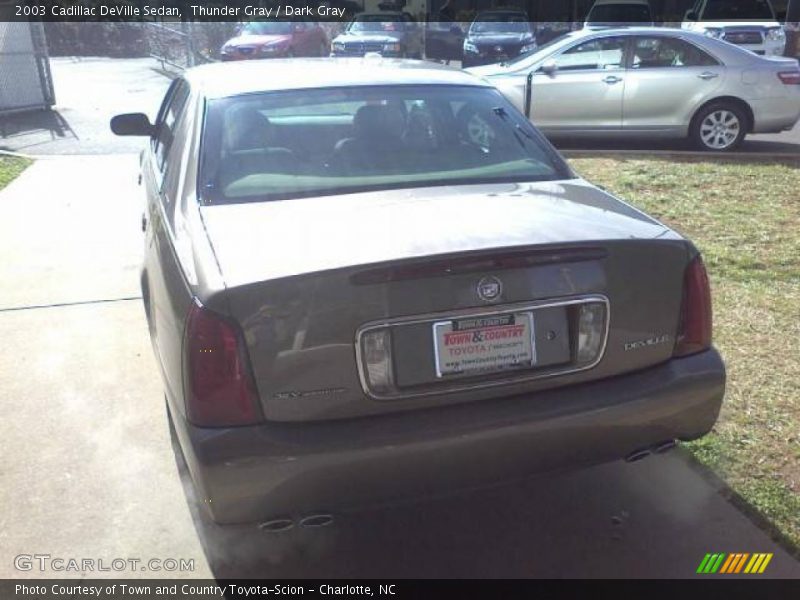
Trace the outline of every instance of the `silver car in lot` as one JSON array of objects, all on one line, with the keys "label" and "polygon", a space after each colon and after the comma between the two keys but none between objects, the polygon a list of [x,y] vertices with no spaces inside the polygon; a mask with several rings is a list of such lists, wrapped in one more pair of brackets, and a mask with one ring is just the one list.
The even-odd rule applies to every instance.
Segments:
[{"label": "silver car in lot", "polygon": [[595,31],[585,30],[568,34],[536,52],[509,62],[469,69],[472,73],[483,77],[503,92],[548,136],[609,136],[691,138],[699,148],[712,151],[734,150],[749,133],[772,133],[791,129],[800,117],[800,70],[796,59],[760,57],[746,50],[723,41],[699,34],[675,29],[634,27]]},{"label": "silver car in lot", "polygon": [[[142,114],[117,115],[111,122],[116,134],[148,136],[140,167],[146,201],[144,259],[141,283],[148,326],[175,430],[203,507],[222,524],[257,522],[268,528],[295,523],[324,524],[330,511],[429,495],[549,471],[623,458],[635,460],[708,433],[717,418],[724,392],[725,368],[711,341],[711,307],[708,280],[698,250],[678,233],[578,177],[539,132],[492,86],[468,73],[417,61],[339,58],[230,63],[192,68],[172,83],[154,125]],[[489,135],[473,135],[475,120],[487,123]]]}]

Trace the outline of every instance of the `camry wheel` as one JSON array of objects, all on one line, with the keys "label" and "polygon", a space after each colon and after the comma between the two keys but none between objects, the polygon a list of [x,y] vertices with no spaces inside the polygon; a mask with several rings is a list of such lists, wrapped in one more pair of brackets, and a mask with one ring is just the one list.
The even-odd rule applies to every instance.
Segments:
[{"label": "camry wheel", "polygon": [[693,120],[691,135],[696,145],[704,150],[719,152],[732,151],[741,144],[747,132],[747,120],[740,108],[730,104],[712,104],[699,112]]}]

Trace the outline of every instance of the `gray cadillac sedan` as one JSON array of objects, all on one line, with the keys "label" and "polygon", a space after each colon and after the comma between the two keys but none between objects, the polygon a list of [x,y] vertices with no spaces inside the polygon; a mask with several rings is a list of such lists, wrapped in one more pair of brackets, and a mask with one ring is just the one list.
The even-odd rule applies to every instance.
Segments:
[{"label": "gray cadillac sedan", "polygon": [[322,524],[330,512],[472,487],[538,473],[625,458],[635,460],[706,434],[717,419],[726,385],[724,365],[711,343],[711,308],[708,279],[697,249],[678,233],[576,176],[541,134],[493,87],[473,75],[428,63],[370,58],[296,60],[202,66],[173,81],[154,125],[142,114],[117,115],[111,122],[116,134],[149,136],[140,167],[146,197],[144,266],[141,281],[147,320],[175,430],[201,502],[217,523]]}]

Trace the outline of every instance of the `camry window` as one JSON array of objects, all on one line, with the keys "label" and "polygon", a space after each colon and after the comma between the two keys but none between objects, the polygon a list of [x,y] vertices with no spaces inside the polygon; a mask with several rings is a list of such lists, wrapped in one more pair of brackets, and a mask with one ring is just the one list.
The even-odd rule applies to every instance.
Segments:
[{"label": "camry window", "polygon": [[567,50],[554,60],[559,70],[597,70],[622,68],[626,39],[621,37],[597,39],[585,42]]},{"label": "camry window", "polygon": [[775,18],[771,5],[767,0],[738,0],[734,3],[729,0],[709,0],[704,12],[702,16],[704,20],[710,21],[727,20],[774,20]]},{"label": "camry window", "polygon": [[391,86],[276,92],[212,100],[208,104],[202,149],[201,185],[204,203],[260,201],[435,185],[556,180],[571,177],[569,170],[543,138],[495,89],[479,87],[443,86]]},{"label": "camry window", "polygon": [[561,47],[567,45],[572,42],[577,33],[572,32],[563,34],[552,40],[540,46],[533,52],[521,55],[513,59],[501,63],[508,66],[515,66],[519,64],[521,66],[525,63],[533,64],[556,51]]},{"label": "camry window", "polygon": [[653,68],[710,66],[719,64],[714,58],[689,43],[677,39],[660,37],[640,38],[633,44],[632,68],[636,69]]}]

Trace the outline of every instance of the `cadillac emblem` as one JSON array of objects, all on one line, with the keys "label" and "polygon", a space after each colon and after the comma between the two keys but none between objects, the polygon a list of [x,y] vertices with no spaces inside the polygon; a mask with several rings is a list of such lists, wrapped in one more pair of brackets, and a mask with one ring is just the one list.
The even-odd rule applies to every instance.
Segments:
[{"label": "cadillac emblem", "polygon": [[478,283],[476,290],[479,298],[486,302],[492,302],[500,298],[503,289],[501,281],[497,278],[492,276],[482,278]]}]

